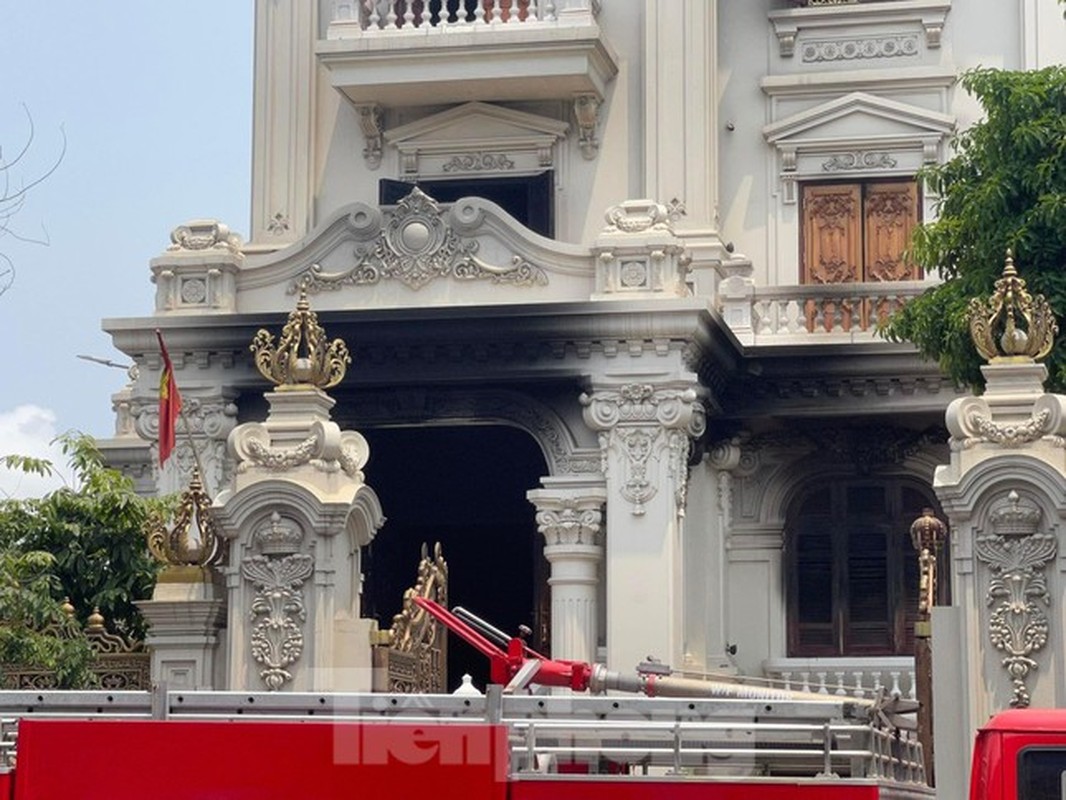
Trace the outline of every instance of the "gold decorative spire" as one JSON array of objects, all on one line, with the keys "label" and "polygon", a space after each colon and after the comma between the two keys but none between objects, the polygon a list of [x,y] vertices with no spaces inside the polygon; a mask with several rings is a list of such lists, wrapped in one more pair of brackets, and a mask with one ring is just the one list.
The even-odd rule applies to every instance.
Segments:
[{"label": "gold decorative spire", "polygon": [[157,517],[149,521],[147,535],[149,549],[158,561],[169,566],[207,566],[221,562],[222,540],[216,531],[210,513],[211,501],[204,489],[199,471],[195,468],[188,487],[181,496],[178,511],[170,528],[162,519]]},{"label": "gold decorative spire", "polygon": [[347,366],[351,360],[346,344],[338,338],[327,344],[325,333],[307,299],[306,288],[302,287],[296,308],[290,315],[275,348],[273,335],[263,328],[258,331],[250,347],[257,367],[262,375],[282,389],[290,389],[314,387],[326,389],[336,385],[344,378]]},{"label": "gold decorative spire", "polygon": [[1041,294],[1033,298],[1026,289],[1026,282],[1018,276],[1011,253],[1008,249],[1002,277],[996,281],[994,292],[987,301],[975,298],[970,301],[969,318],[971,337],[980,355],[990,362],[1006,360],[1038,360],[1046,356],[1052,348],[1059,327],[1049,304]]}]

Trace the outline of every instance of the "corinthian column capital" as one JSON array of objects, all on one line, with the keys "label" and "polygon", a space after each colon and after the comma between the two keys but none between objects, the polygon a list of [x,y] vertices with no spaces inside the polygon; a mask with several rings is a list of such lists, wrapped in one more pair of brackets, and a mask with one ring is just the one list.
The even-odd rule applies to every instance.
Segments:
[{"label": "corinthian column capital", "polygon": [[693,438],[703,435],[706,425],[705,412],[696,388],[688,383],[674,383],[658,384],[639,382],[632,382],[581,394],[580,398],[586,423],[594,430],[607,431],[622,426],[638,426],[657,425],[666,429],[683,431]]},{"label": "corinthian column capital", "polygon": [[606,501],[606,490],[601,487],[568,488],[554,487],[528,491],[527,497],[536,509],[536,521],[539,531],[545,538],[546,548],[563,547],[600,546],[602,539],[603,507]]}]

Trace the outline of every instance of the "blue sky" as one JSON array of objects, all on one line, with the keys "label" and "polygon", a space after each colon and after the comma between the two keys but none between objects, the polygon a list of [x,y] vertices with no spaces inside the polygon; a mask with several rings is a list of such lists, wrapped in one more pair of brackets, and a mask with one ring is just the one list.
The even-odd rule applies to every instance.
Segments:
[{"label": "blue sky", "polygon": [[[0,236],[0,252],[11,258],[17,271],[13,286],[0,297],[0,339],[8,356],[0,373],[0,453],[44,454],[55,433],[71,429],[106,437],[114,430],[109,396],[125,383],[124,372],[76,359],[78,353],[124,361],[99,326],[102,318],[150,314],[155,300],[147,262],[166,248],[172,228],[191,218],[215,217],[244,235],[249,229],[253,0],[182,0],[178,3],[124,0],[0,0],[0,154],[10,159],[28,139],[26,106],[36,131],[25,160],[9,172],[13,185],[40,176],[62,152],[65,131],[66,153],[54,174],[32,191],[10,226],[19,236],[49,240],[46,246],[21,242],[11,235]],[[41,484],[0,473],[0,495],[38,491]]]}]

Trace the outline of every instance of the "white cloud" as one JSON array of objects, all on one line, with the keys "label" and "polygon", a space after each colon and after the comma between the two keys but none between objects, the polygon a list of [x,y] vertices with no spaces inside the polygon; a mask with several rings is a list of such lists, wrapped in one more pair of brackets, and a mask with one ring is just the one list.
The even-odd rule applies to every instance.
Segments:
[{"label": "white cloud", "polygon": [[12,411],[0,411],[0,457],[13,454],[48,459],[57,469],[57,473],[47,477],[26,474],[0,466],[0,498],[16,498],[37,497],[64,485],[64,474],[69,479],[66,459],[59,447],[52,442],[56,436],[56,416],[51,410],[32,405],[20,405]]}]

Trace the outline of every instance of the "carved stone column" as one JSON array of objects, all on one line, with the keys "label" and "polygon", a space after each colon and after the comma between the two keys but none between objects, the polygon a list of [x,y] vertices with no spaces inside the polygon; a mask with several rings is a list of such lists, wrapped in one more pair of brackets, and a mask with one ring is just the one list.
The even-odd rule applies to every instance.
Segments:
[{"label": "carved stone column", "polygon": [[536,518],[538,529],[545,538],[544,556],[550,563],[552,657],[590,662],[595,661],[598,632],[599,565],[603,558],[602,536],[603,508],[607,494],[601,483],[592,486],[586,482],[546,478],[541,481],[545,488],[528,491],[527,497],[537,509]]},{"label": "carved stone column", "polygon": [[586,423],[599,432],[603,471],[606,476],[608,537],[606,555],[607,638],[608,664],[614,669],[629,670],[650,654],[665,660],[681,661],[681,533],[688,481],[688,463],[693,440],[703,433],[706,423],[696,384],[682,380],[651,383],[636,382],[601,386],[581,397]]}]

